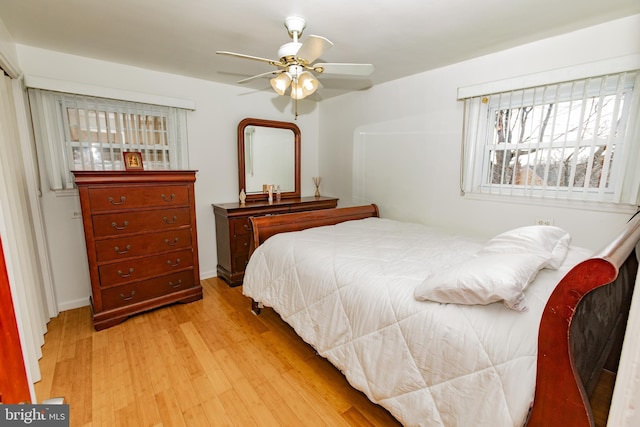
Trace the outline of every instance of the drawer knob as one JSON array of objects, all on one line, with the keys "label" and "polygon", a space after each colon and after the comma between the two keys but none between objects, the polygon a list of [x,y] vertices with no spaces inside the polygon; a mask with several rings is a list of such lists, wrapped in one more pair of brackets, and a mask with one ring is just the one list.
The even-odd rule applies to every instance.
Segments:
[{"label": "drawer knob", "polygon": [[181,279],[177,281],[175,285],[172,281],[167,282],[170,287],[175,289],[176,288],[180,287],[182,283],[182,281]]},{"label": "drawer knob", "polygon": [[177,220],[177,216],[173,216],[173,217],[170,221],[167,217],[163,217],[163,221],[167,224],[172,224],[176,222]]},{"label": "drawer knob", "polygon": [[165,239],[165,243],[170,246],[172,246],[176,245],[179,239],[177,237],[175,238],[174,239],[172,243],[169,239]]},{"label": "drawer knob", "polygon": [[128,221],[124,221],[122,226],[118,226],[118,225],[116,222],[112,222],[112,227],[117,230],[123,230],[129,225]]},{"label": "drawer knob", "polygon": [[251,228],[249,224],[245,224],[243,225],[246,230],[250,230]]},{"label": "drawer knob", "polygon": [[128,301],[134,298],[135,293],[136,293],[134,289],[133,292],[132,290],[129,296],[125,296],[124,294],[120,293],[120,297],[125,301]]},{"label": "drawer knob", "polygon": [[108,201],[113,205],[121,205],[125,202],[126,198],[125,196],[121,196],[119,202],[114,201],[114,198],[112,197],[108,197]]},{"label": "drawer knob", "polygon": [[168,198],[165,194],[162,194],[161,197],[165,202],[170,202],[174,200],[175,198],[175,194],[171,194]]},{"label": "drawer knob", "polygon": [[173,262],[170,260],[167,261],[167,264],[171,267],[177,267],[180,263],[180,258],[177,258],[175,263],[171,263]]},{"label": "drawer knob", "polygon": [[124,273],[120,270],[117,271],[117,273],[120,277],[125,278],[132,276],[133,272],[134,272],[134,268],[130,268],[128,272],[129,273]]},{"label": "drawer knob", "polygon": [[127,244],[124,250],[119,250],[121,249],[117,246],[114,247],[114,251],[118,254],[126,254],[131,248],[131,246]]}]

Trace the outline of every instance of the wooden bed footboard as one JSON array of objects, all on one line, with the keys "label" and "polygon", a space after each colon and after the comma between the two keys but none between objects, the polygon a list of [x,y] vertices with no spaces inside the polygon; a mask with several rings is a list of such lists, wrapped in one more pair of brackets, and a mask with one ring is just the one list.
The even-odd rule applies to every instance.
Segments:
[{"label": "wooden bed footboard", "polygon": [[250,217],[253,231],[252,251],[268,238],[278,233],[303,230],[309,228],[330,225],[334,225],[345,221],[352,220],[362,219],[370,217],[379,217],[379,212],[375,203],[370,205],[318,210],[284,214],[275,216],[270,216]]},{"label": "wooden bed footboard", "polygon": [[[379,212],[378,207],[374,204],[369,205],[339,208],[325,209],[270,216],[250,217],[253,233],[253,237],[250,248],[250,254],[269,237],[282,232],[297,231],[319,226],[334,225],[345,221],[362,219],[372,217],[379,217]],[[261,305],[257,302],[252,300],[251,309],[254,314],[259,315],[261,312]]]},{"label": "wooden bed footboard", "polygon": [[607,363],[617,365],[621,343],[624,336],[631,298],[638,270],[638,259],[635,249],[640,239],[640,215],[636,214],[617,237],[599,253],[575,266],[559,283],[548,301],[542,316],[539,332],[537,372],[535,396],[527,427],[546,427],[550,426],[585,427],[595,425],[589,402],[589,396],[603,368]]}]

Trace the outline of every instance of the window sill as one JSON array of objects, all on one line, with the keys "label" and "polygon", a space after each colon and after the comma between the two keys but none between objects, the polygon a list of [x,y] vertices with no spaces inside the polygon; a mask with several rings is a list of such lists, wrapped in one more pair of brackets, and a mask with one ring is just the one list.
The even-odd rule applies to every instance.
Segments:
[{"label": "window sill", "polygon": [[577,200],[561,200],[545,198],[536,198],[517,196],[510,196],[490,194],[464,193],[461,197],[471,200],[476,200],[510,204],[516,204],[551,207],[567,209],[572,209],[594,211],[606,212],[622,214],[633,214],[638,211],[638,206],[627,204],[620,204],[609,202],[581,201]]}]

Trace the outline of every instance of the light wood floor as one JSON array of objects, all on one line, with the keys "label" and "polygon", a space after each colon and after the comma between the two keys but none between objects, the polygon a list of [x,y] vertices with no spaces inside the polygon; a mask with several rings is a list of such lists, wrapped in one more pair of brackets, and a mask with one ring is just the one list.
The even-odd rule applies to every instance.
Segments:
[{"label": "light wood floor", "polygon": [[[98,332],[93,329],[89,307],[62,312],[50,322],[40,363],[43,379],[35,385],[38,399],[63,396],[70,405],[70,426],[166,426],[396,426],[400,425],[383,409],[371,403],[363,394],[351,388],[340,372],[313,351],[269,308],[258,317],[250,313],[248,299],[241,294],[241,288],[230,288],[218,278],[203,281],[204,299],[190,304],[177,304],[133,317],[114,327]],[[605,390],[600,406],[608,409],[610,394]]]},{"label": "light wood floor", "polygon": [[71,426],[190,426],[390,426],[399,425],[385,410],[373,404],[361,393],[351,388],[341,374],[307,345],[271,310],[265,309],[260,316],[251,315],[249,299],[241,295],[241,288],[231,288],[216,278],[203,281],[204,299],[188,304],[177,304],[133,317],[114,327],[98,332],[93,329],[89,308],[66,311],[50,322],[40,365],[43,379],[35,386],[39,400],[63,395],[70,406]]}]

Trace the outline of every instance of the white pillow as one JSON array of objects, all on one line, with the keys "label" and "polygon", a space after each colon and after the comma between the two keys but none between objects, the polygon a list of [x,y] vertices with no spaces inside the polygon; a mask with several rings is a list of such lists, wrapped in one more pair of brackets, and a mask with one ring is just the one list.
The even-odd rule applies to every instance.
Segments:
[{"label": "white pillow", "polygon": [[512,254],[525,253],[541,253],[549,257],[543,268],[558,269],[566,257],[571,239],[570,234],[561,228],[554,226],[526,226],[510,230],[498,235],[487,242],[478,254],[497,254],[508,253]]},{"label": "white pillow", "polygon": [[427,300],[445,303],[451,303],[471,305],[480,304],[484,305],[503,300],[508,308],[519,311],[524,311],[528,308],[525,301],[524,289],[535,277],[537,273],[548,261],[548,257],[539,253],[522,253],[516,254],[501,253],[497,254],[484,254],[478,255],[462,263],[429,276],[414,290],[414,297],[418,300]]}]

